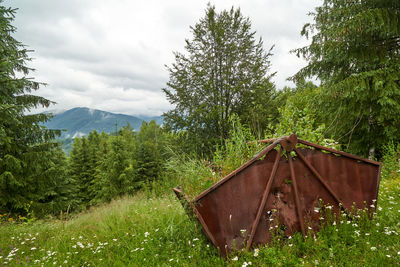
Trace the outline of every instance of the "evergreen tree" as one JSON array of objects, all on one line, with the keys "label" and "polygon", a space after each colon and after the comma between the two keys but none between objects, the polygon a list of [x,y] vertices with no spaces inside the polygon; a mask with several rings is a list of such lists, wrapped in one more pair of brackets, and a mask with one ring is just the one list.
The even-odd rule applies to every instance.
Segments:
[{"label": "evergreen tree", "polygon": [[[251,114],[257,113],[260,109],[256,102],[259,96],[269,95],[263,92],[275,89],[268,80],[272,75],[267,75],[270,65],[269,58],[271,51],[264,51],[262,40],[256,41],[254,31],[252,33],[250,20],[242,15],[239,9],[234,8],[217,13],[214,6],[208,5],[205,16],[191,29],[193,36],[191,40],[186,40],[186,54],[175,52],[175,62],[168,69],[170,77],[167,88],[163,89],[169,101],[176,107],[163,115],[168,127],[175,131],[186,131],[189,139],[185,142],[195,145],[194,149],[199,153],[204,152],[208,153],[213,150],[213,146],[218,143],[222,144],[222,140],[228,136],[230,128],[228,121],[232,114],[237,114],[241,119],[250,124],[255,124],[248,120],[252,118]],[[266,107],[262,105],[261,110]]]},{"label": "evergreen tree", "polygon": [[400,1],[396,0],[325,0],[322,6],[318,7],[315,13],[311,13],[314,18],[314,23],[305,25],[302,32],[307,38],[313,34],[311,45],[295,50],[298,56],[302,56],[308,60],[308,65],[299,71],[293,78],[300,79],[307,77],[316,77],[321,80],[324,98],[321,109],[329,126],[329,133],[337,140],[348,145],[351,151],[365,155],[373,156],[375,149],[391,140],[399,141],[400,113]]},{"label": "evergreen tree", "polygon": [[83,207],[87,206],[90,200],[91,200],[90,187],[94,178],[94,174],[90,164],[90,156],[87,138],[83,137],[81,138],[75,138],[70,154],[69,163],[69,174],[73,180],[75,184],[77,191],[77,195],[75,196],[78,201]]},{"label": "evergreen tree", "polygon": [[39,88],[40,84],[28,76],[34,70],[26,66],[30,59],[28,55],[29,50],[21,43],[14,39],[13,34],[16,29],[12,24],[15,14],[15,9],[8,8],[1,5],[4,1],[0,0],[0,208],[10,212],[22,212],[27,204],[32,202],[36,204],[39,200],[44,201],[48,197],[40,194],[48,188],[48,184],[53,184],[58,178],[44,174],[54,168],[55,161],[52,161],[52,157],[60,152],[56,151],[58,145],[51,140],[60,132],[46,129],[40,124],[50,119],[48,114],[27,114],[31,109],[39,107],[48,107],[52,102],[40,96],[30,94]]},{"label": "evergreen tree", "polygon": [[148,123],[147,122],[143,122],[137,137],[137,151],[138,171],[138,175],[139,179],[145,182],[153,181],[159,179],[163,169],[164,158],[165,148],[165,140],[164,136],[163,131],[160,126],[156,124],[157,123],[153,120]]},{"label": "evergreen tree", "polygon": [[116,136],[111,135],[108,140],[107,154],[99,166],[100,172],[98,172],[97,182],[100,184],[96,186],[101,189],[97,194],[95,201],[97,202],[104,201],[109,201],[118,196],[132,193],[141,186],[140,182],[137,175],[137,162],[135,158],[136,145],[135,134],[133,129],[129,124],[120,130]]}]

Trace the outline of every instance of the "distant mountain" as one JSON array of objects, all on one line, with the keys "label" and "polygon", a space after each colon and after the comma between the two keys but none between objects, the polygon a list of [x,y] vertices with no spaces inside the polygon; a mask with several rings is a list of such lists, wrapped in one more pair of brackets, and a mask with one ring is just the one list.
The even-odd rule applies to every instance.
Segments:
[{"label": "distant mountain", "polygon": [[124,126],[128,123],[138,132],[143,121],[149,121],[153,119],[159,124],[162,124],[162,116],[152,117],[145,117],[139,118],[134,116],[119,114],[83,107],[79,107],[55,114],[51,120],[44,124],[48,129],[63,129],[67,130],[62,133],[61,139],[65,139],[86,136],[92,131],[95,130],[99,133],[103,131],[107,133],[112,133]]}]

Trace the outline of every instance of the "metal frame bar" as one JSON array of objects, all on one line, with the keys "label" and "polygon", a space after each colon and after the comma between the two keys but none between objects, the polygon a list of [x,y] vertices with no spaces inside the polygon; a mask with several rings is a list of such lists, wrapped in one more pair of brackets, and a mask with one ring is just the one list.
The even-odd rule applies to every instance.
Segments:
[{"label": "metal frame bar", "polygon": [[333,197],[338,204],[342,203],[342,201],[340,199],[334,192],[330,187],[324,180],[317,170],[311,165],[297,148],[294,149],[294,150],[299,157],[314,175],[325,188]]},{"label": "metal frame bar", "polygon": [[[206,235],[217,249],[218,247],[217,243],[213,235],[210,231],[202,216],[199,212],[195,206],[182,191],[178,188],[173,188],[173,190],[181,202],[182,205],[187,212],[190,218],[191,217],[196,217],[202,226],[204,231]],[[189,214],[188,207],[190,207],[194,214]]]},{"label": "metal frame bar", "polygon": [[337,154],[350,158],[357,160],[363,161],[374,165],[378,165],[382,164],[378,162],[373,160],[363,158],[346,152],[344,152],[329,148],[316,144],[300,139],[298,139],[298,143],[299,143],[316,148],[320,150],[324,150],[332,153]]},{"label": "metal frame bar", "polygon": [[295,198],[296,208],[297,213],[300,224],[301,230],[304,236],[305,235],[306,235],[305,227],[302,212],[303,208],[302,210],[301,204],[299,198],[299,194],[298,190],[297,183],[293,166],[292,158],[289,151],[287,153],[290,171],[291,176],[293,184]]},{"label": "metal frame bar", "polygon": [[282,153],[282,146],[280,146],[279,150],[276,156],[270,176],[265,188],[259,207],[257,213],[256,217],[254,221],[251,229],[251,233],[249,239],[247,243],[247,249],[249,249],[252,244],[255,235],[260,219],[263,210],[264,210],[267,199],[276,173]]}]

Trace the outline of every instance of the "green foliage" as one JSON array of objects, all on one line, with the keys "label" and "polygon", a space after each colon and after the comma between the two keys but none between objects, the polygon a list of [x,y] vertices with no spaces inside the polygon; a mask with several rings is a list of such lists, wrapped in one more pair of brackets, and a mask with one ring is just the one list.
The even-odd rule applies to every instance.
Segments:
[{"label": "green foliage", "polygon": [[247,127],[241,124],[238,117],[232,116],[229,120],[231,125],[230,138],[224,140],[224,145],[218,147],[213,157],[213,162],[216,169],[220,171],[220,176],[224,176],[228,174],[246,162],[254,156],[258,152],[262,149],[262,146],[256,142],[254,142],[256,139],[251,132],[250,128]]},{"label": "green foliage", "polygon": [[396,176],[400,173],[400,144],[395,144],[391,142],[385,145],[384,145],[382,149],[383,153],[382,159],[383,165],[382,170],[382,174],[381,174],[383,178],[392,178]]},{"label": "green foliage", "polygon": [[347,144],[349,150],[365,156],[369,154],[373,156],[376,149],[392,140],[399,141],[398,130],[400,126],[400,76],[398,70],[400,66],[400,22],[400,2],[396,0],[379,1],[369,0],[325,0],[323,4],[313,13],[314,23],[305,25],[302,32],[304,36],[312,38],[311,45],[294,50],[298,56],[302,56],[308,60],[308,65],[295,74],[294,79],[302,79],[306,77],[316,77],[321,80],[324,98],[320,109],[325,121],[333,125],[327,129],[333,137],[342,143]]},{"label": "green foliage", "polygon": [[73,208],[83,208],[106,201],[110,201],[114,198],[132,194],[147,184],[149,186],[160,178],[164,168],[166,143],[167,144],[169,138],[162,128],[153,121],[148,123],[144,122],[139,132],[135,133],[134,129],[129,124],[123,127],[114,135],[109,135],[103,132],[99,135],[96,131],[91,132],[88,137],[76,138],[74,142],[70,153],[68,171],[71,178],[72,190],[70,196],[75,202],[71,204]]},{"label": "green foliage", "polygon": [[15,10],[1,5],[3,1],[0,1],[0,213],[4,211],[17,214],[26,214],[25,206],[32,202],[32,208],[39,213],[55,212],[55,210],[63,206],[62,189],[64,170],[65,157],[60,150],[59,145],[52,140],[60,131],[49,130],[40,125],[50,119],[48,114],[28,114],[31,109],[39,107],[48,107],[52,102],[42,97],[30,94],[38,89],[41,84],[28,76],[34,70],[26,66],[30,59],[28,55],[29,50],[13,37],[16,28],[11,25],[15,16]]},{"label": "green foliage", "polygon": [[223,139],[228,138],[230,129],[229,119],[234,113],[259,132],[269,119],[273,119],[276,112],[273,105],[268,106],[275,91],[275,87],[270,81],[271,75],[267,75],[270,65],[269,59],[272,50],[264,51],[262,39],[255,41],[255,32],[252,33],[250,20],[242,15],[239,9],[232,8],[228,11],[216,12],[215,7],[208,4],[205,15],[198,23],[191,27],[192,39],[187,39],[185,47],[187,54],[175,52],[175,62],[168,69],[170,77],[167,87],[163,89],[168,100],[176,107],[163,115],[167,126],[174,131],[185,131],[186,142],[192,145],[191,150],[204,155],[210,155],[215,145],[223,143]]},{"label": "green foliage", "polygon": [[326,127],[324,123],[319,122],[318,117],[318,111],[316,108],[316,99],[320,94],[320,89],[311,83],[300,82],[295,89],[285,89],[287,90],[284,97],[286,101],[285,105],[281,108],[278,108],[280,115],[278,119],[279,123],[274,127],[270,127],[273,129],[268,129],[265,135],[278,138],[283,136],[287,136],[294,133],[301,139],[336,149],[341,149],[338,143],[332,139],[326,137]]},{"label": "green foliage", "polygon": [[109,143],[109,150],[102,161],[99,167],[100,171],[99,171],[101,187],[100,192],[92,192],[97,195],[96,198],[109,201],[114,198],[126,194],[133,193],[135,189],[140,188],[140,179],[137,175],[137,160],[135,159],[136,143],[136,137],[132,129],[129,125],[122,128],[116,136],[110,136],[108,141]]},{"label": "green foliage", "polygon": [[148,123],[144,121],[137,136],[138,142],[137,152],[138,166],[138,174],[143,181],[150,182],[159,179],[163,170],[163,164],[165,160],[166,136],[164,132],[160,126],[156,124],[157,123],[153,120]]},{"label": "green foliage", "polygon": [[[218,146],[213,156],[213,161],[211,162],[192,155],[190,156],[179,151],[178,152],[170,151],[170,157],[165,166],[166,171],[161,182],[161,186],[165,186],[169,188],[181,185],[187,195],[193,198],[202,191],[211,186],[254,156],[258,152],[262,149],[262,145],[255,142],[255,139],[250,129],[240,123],[238,116],[232,116],[229,120],[231,130],[230,133],[230,138],[224,140],[224,145]],[[155,189],[164,192],[158,188]],[[248,144],[249,141],[253,143]]]}]

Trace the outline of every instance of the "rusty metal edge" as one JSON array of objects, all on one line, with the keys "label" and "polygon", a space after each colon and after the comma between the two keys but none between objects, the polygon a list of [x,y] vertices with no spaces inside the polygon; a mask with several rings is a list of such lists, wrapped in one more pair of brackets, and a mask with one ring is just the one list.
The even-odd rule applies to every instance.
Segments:
[{"label": "rusty metal edge", "polygon": [[212,186],[205,190],[197,196],[194,200],[194,202],[196,202],[212,191],[213,191],[226,182],[242,171],[253,163],[260,158],[271,151],[271,150],[275,148],[275,147],[282,139],[287,138],[286,136],[281,138],[277,139],[270,145],[265,148],[251,159],[235,170],[229,174]]},{"label": "rusty metal edge", "polygon": [[318,149],[327,151],[333,153],[337,154],[350,158],[357,160],[363,161],[374,165],[380,165],[380,162],[360,157],[349,153],[340,151],[330,148],[329,148],[316,144],[300,139],[298,139],[298,142]]},{"label": "rusty metal edge", "polygon": [[[201,215],[195,206],[184,193],[180,190],[178,185],[178,187],[173,188],[173,190],[177,196],[185,210],[187,211],[189,217],[191,218],[195,217],[199,222],[202,226],[204,232],[208,238],[216,248],[219,248],[215,239]],[[190,207],[193,213],[190,213],[187,208]],[[220,249],[220,253],[222,253],[221,247]]]},{"label": "rusty metal edge", "polygon": [[375,206],[374,208],[374,212],[376,212],[378,202],[378,198],[379,188],[381,176],[382,163],[379,164],[378,172],[377,183],[376,194],[374,199],[376,200],[374,206]]}]

